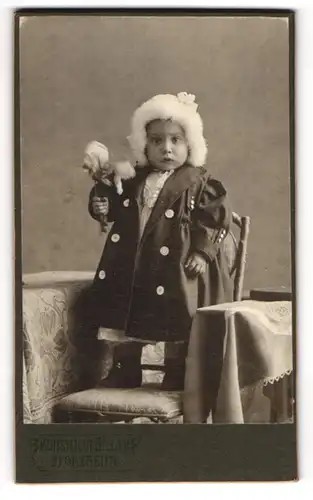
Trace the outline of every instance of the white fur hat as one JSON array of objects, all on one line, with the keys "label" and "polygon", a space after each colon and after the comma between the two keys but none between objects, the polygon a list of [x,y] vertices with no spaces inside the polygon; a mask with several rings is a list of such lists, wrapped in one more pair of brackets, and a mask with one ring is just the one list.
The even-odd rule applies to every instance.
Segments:
[{"label": "white fur hat", "polygon": [[199,167],[204,165],[207,153],[207,149],[203,134],[203,125],[202,120],[197,110],[198,106],[195,102],[195,96],[182,91],[176,96],[168,94],[157,95],[142,104],[135,112],[132,118],[131,127],[131,134],[128,138],[130,145],[138,165],[145,166],[147,162],[145,151],[147,140],[146,127],[149,122],[158,119],[172,119],[178,122],[184,128],[190,151],[188,162],[195,167]]}]

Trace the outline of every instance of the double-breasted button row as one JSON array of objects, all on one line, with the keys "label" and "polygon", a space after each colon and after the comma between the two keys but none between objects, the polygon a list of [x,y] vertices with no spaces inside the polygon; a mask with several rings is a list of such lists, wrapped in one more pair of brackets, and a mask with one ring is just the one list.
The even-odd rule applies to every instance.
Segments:
[{"label": "double-breasted button row", "polygon": [[[162,285],[158,285],[160,286],[157,286],[156,291],[157,295],[163,295],[165,291],[164,287]],[[106,274],[104,270],[100,270],[98,275],[101,280],[105,279],[106,275]]]}]

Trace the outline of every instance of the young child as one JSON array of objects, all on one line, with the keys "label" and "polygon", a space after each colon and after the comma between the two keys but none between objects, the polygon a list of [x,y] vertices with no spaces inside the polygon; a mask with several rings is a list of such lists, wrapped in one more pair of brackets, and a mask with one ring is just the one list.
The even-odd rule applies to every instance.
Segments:
[{"label": "young child", "polygon": [[224,239],[228,232],[232,216],[225,189],[220,182],[211,177],[205,165],[207,150],[203,134],[203,124],[192,95],[182,93],[177,95],[157,95],[140,106],[133,115],[129,142],[136,160],[136,176],[124,182],[122,195],[118,195],[114,188],[98,184],[96,197],[94,187],[91,191],[89,201],[89,212],[94,219],[99,220],[101,214],[105,214],[109,222],[114,222],[107,239],[91,290],[91,303],[93,319],[98,326],[98,338],[122,342],[128,339],[133,341],[127,345],[127,356],[117,350],[111,372],[102,385],[111,386],[135,387],[141,384],[140,358],[143,343],[181,341],[180,361],[174,365],[168,363],[162,387],[169,390],[182,389],[184,377],[184,365],[192,319],[197,308],[233,300],[233,286],[227,261],[222,249]]}]

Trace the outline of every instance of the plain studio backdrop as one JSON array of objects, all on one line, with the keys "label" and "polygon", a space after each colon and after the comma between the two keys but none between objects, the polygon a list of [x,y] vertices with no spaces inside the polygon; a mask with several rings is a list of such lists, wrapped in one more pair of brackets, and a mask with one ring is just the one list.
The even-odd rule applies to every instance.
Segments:
[{"label": "plain studio backdrop", "polygon": [[249,215],[252,220],[245,288],[290,285],[291,278],[290,247],[290,151],[289,122],[289,37],[287,21],[279,18],[137,17],[108,17],[64,16],[27,18],[22,24],[20,34],[20,76],[21,120],[23,273],[53,270],[95,270],[104,242],[96,222],[91,219],[87,211],[87,201],[92,182],[81,168],[84,149],[89,140],[97,140],[106,144],[116,159],[126,155],[131,113],[145,100],[156,94],[186,91],[196,95],[209,149],[208,162],[213,175],[222,180],[228,190],[234,210],[243,215]]}]

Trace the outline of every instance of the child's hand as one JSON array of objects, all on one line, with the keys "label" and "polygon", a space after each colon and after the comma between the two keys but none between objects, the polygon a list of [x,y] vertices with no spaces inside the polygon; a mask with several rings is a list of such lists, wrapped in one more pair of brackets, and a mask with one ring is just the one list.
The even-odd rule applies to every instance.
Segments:
[{"label": "child's hand", "polygon": [[207,264],[205,259],[201,255],[197,253],[193,253],[188,259],[185,265],[186,270],[194,277],[204,273],[207,267]]},{"label": "child's hand", "polygon": [[104,197],[93,197],[92,200],[92,210],[95,215],[107,215],[109,210],[109,205],[108,198]]}]

